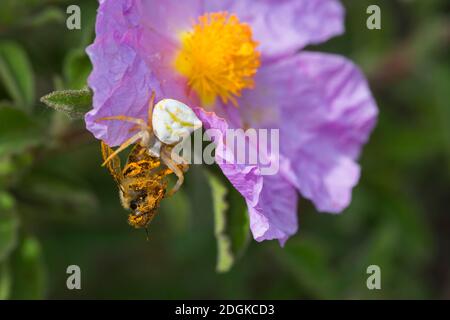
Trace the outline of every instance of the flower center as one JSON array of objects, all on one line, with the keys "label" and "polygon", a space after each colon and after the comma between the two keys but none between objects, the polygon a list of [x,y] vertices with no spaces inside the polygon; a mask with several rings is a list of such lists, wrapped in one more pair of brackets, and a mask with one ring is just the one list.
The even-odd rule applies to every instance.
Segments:
[{"label": "flower center", "polygon": [[237,17],[224,12],[206,14],[200,16],[192,31],[183,34],[181,40],[181,48],[175,59],[175,69],[181,74],[187,78],[189,87],[197,93],[204,105],[212,105],[219,96],[224,103],[230,101],[237,106],[236,97],[240,96],[242,89],[254,87],[254,76],[260,64],[260,52],[256,50],[258,43],[252,39],[252,30],[247,24],[241,23]]}]

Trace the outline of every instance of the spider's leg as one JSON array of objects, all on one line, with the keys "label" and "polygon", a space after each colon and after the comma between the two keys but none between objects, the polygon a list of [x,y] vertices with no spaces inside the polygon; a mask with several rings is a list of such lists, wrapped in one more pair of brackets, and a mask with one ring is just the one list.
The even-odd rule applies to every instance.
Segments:
[{"label": "spider's leg", "polygon": [[139,130],[141,127],[141,125],[139,125],[135,124],[134,126],[129,129],[129,131],[130,133],[134,131]]},{"label": "spider's leg", "polygon": [[147,125],[143,119],[126,116],[122,115],[120,115],[116,116],[104,117],[96,120],[96,122],[100,121],[113,120],[118,120],[133,123],[141,127],[142,128],[147,128]]},{"label": "spider's leg", "polygon": [[181,166],[183,171],[186,172],[189,167],[189,165],[187,161],[181,156],[175,152],[173,152],[173,148],[169,148],[165,150],[169,155],[170,159],[174,161],[177,166]]},{"label": "spider's leg", "polygon": [[167,196],[169,197],[176,193],[184,182],[184,173],[170,157],[166,152],[166,149],[164,148],[161,153],[161,159],[168,168],[174,172],[178,179],[174,187],[168,192]]},{"label": "spider's leg", "polygon": [[111,154],[108,157],[103,163],[102,166],[104,166],[112,159],[122,151],[128,147],[129,146],[135,143],[141,139],[142,139],[143,135],[143,132],[141,131],[139,132],[127,140],[117,149]]},{"label": "spider's leg", "polygon": [[155,91],[152,91],[152,92],[149,104],[148,113],[148,124],[147,124],[150,129],[152,129],[152,118],[154,105],[155,99]]}]

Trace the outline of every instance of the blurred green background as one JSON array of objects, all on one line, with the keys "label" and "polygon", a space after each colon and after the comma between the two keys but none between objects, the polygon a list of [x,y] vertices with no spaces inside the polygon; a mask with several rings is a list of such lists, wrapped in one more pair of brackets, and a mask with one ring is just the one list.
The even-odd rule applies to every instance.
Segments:
[{"label": "blurred green background", "polygon": [[[217,177],[212,180],[204,167],[192,166],[181,192],[172,199],[164,201],[159,215],[150,226],[150,241],[145,241],[145,231],[131,229],[126,222],[126,214],[120,205],[115,184],[105,169],[100,167],[101,157],[98,143],[84,128],[83,121],[73,121],[38,102],[41,96],[58,89],[82,89],[91,68],[83,49],[93,40],[96,1],[2,0],[0,7],[0,299],[147,298],[169,299],[180,298],[268,298],[272,299],[327,298],[355,299],[359,298],[450,299],[450,37],[449,0],[343,0],[347,9],[346,34],[320,46],[307,49],[339,53],[353,59],[367,74],[380,109],[379,123],[363,153],[361,182],[354,191],[352,205],[341,215],[318,214],[309,201],[301,200],[299,209],[300,231],[281,249],[276,241],[259,243],[246,239],[247,229],[242,200],[233,193],[226,194],[226,203],[212,203],[227,192]],[[224,249],[223,239],[231,239],[235,262],[229,272],[216,272],[217,247]],[[82,30],[69,31],[65,26],[67,5],[75,3],[82,8]],[[366,8],[372,4],[380,5],[382,12],[382,31],[366,29]],[[66,289],[66,268],[74,263],[82,269],[82,291]],[[380,265],[382,273],[382,290],[368,291],[366,268],[372,264]],[[231,256],[227,248],[220,254],[219,269],[229,269]],[[228,206],[224,231],[215,217],[214,205],[218,219],[221,207]]]}]

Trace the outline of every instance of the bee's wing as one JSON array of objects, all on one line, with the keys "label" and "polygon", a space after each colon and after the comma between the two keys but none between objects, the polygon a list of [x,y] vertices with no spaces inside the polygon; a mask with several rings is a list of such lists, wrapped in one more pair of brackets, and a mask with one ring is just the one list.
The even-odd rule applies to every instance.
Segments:
[{"label": "bee's wing", "polygon": [[[120,187],[120,181],[123,177],[122,175],[120,158],[117,156],[110,160],[106,165],[109,171]],[[114,152],[111,148],[102,141],[101,144],[102,156],[104,161]]]}]

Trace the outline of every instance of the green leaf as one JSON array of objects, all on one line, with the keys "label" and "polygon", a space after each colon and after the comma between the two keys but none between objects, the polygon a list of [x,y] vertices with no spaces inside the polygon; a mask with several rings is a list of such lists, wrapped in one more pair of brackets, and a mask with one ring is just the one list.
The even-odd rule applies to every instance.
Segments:
[{"label": "green leaf", "polygon": [[0,262],[0,300],[5,300],[9,298],[11,289],[11,270],[10,270],[8,262],[4,261],[6,262]]},{"label": "green leaf", "polygon": [[218,252],[216,268],[217,272],[226,272],[231,268],[234,262],[234,257],[232,251],[232,246],[230,238],[226,233],[226,212],[228,209],[228,205],[225,199],[227,192],[227,190],[218,179],[211,175],[209,177],[209,181],[212,191],[213,202],[215,222],[215,235],[217,243]]},{"label": "green leaf", "polygon": [[15,247],[17,243],[17,235],[19,223],[18,217],[15,213],[14,208],[14,199],[8,194],[4,192],[0,192],[0,262],[4,261]]},{"label": "green leaf", "polygon": [[66,56],[64,63],[64,75],[66,79],[68,88],[81,89],[86,86],[87,79],[92,69],[90,61],[83,49],[79,49],[73,50]]},{"label": "green leaf", "polygon": [[22,242],[19,247],[14,253],[11,258],[11,269],[13,272],[13,277],[11,295],[11,299],[41,299],[44,297],[45,287],[45,270],[41,254],[41,248],[39,242],[35,239],[31,237],[27,237]]},{"label": "green leaf", "polygon": [[0,106],[0,157],[8,153],[15,153],[37,144],[43,140],[44,136],[39,127],[25,112],[16,108]]},{"label": "green leaf", "polygon": [[79,119],[83,117],[86,112],[90,110],[92,106],[92,102],[93,94],[89,87],[81,90],[70,90],[56,91],[49,94],[41,98],[41,102],[45,103],[46,105],[66,114],[73,119]]},{"label": "green leaf", "polygon": [[234,253],[236,258],[237,258],[243,254],[247,247],[250,239],[250,225],[249,216],[247,210],[247,206],[244,200],[239,192],[228,182],[228,193],[227,198],[230,208],[228,212],[228,220],[227,229],[230,236],[232,240],[232,249]]},{"label": "green leaf", "polygon": [[215,235],[217,243],[217,257],[216,270],[221,273],[229,271],[239,256],[244,250],[248,244],[249,227],[248,216],[245,207],[238,205],[240,199],[237,198],[237,192],[224,183],[218,178],[212,174],[208,174],[209,183],[211,187],[215,221]]},{"label": "green leaf", "polygon": [[35,98],[34,77],[33,71],[27,55],[23,48],[12,42],[2,41],[4,42],[0,42],[0,79],[17,106],[29,110],[32,106]]}]

